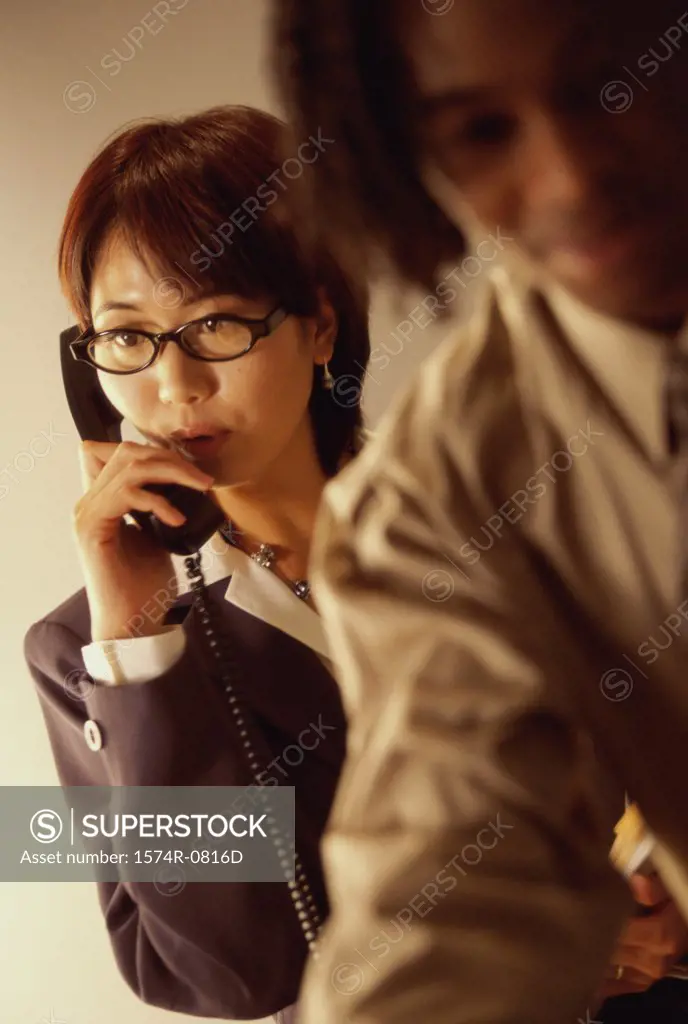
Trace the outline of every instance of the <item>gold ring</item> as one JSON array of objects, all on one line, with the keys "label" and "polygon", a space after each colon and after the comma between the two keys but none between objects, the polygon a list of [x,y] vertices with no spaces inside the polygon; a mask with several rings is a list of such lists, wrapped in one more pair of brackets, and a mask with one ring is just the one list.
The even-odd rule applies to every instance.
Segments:
[{"label": "gold ring", "polygon": [[621,965],[616,965],[615,980],[618,981],[623,977],[624,971],[624,967]]}]

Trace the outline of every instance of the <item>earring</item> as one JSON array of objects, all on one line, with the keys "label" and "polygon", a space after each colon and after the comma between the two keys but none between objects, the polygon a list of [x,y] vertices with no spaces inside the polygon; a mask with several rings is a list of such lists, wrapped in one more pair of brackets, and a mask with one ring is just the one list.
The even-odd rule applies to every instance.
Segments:
[{"label": "earring", "polygon": [[335,381],[329,369],[329,364],[326,362],[323,366],[323,370],[322,385],[324,389],[328,390],[332,390],[334,387]]}]

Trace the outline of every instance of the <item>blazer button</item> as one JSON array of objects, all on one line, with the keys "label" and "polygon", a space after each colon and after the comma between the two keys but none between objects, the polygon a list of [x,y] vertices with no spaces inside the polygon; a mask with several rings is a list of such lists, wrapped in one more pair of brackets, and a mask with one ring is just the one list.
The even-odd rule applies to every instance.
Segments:
[{"label": "blazer button", "polygon": [[97,723],[93,720],[87,720],[84,724],[83,730],[87,745],[93,751],[99,751],[103,745],[103,739],[101,731]]}]

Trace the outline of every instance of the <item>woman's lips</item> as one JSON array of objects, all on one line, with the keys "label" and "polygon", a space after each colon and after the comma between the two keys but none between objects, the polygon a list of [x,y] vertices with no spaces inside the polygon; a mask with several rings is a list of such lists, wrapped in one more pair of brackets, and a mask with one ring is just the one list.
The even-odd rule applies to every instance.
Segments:
[{"label": "woman's lips", "polygon": [[229,436],[230,431],[222,431],[213,435],[207,436],[201,436],[192,438],[178,439],[175,444],[186,453],[195,459],[201,459],[215,457],[220,451]]}]

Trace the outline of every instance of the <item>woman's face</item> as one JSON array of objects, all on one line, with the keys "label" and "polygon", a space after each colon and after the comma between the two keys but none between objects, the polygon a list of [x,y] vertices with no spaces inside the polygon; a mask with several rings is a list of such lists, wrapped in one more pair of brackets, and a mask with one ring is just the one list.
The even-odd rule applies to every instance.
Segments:
[{"label": "woman's face", "polygon": [[[300,446],[311,443],[311,426],[308,405],[312,388],[314,363],[322,364],[331,358],[336,331],[335,316],[326,301],[317,319],[289,317],[271,334],[260,340],[245,356],[229,362],[205,362],[188,357],[175,343],[167,344],[152,365],[132,375],[118,375],[97,371],[105,394],[118,411],[150,441],[168,447],[174,444],[171,435],[177,430],[201,428],[205,432],[228,431],[216,451],[193,454],[199,466],[215,478],[215,486],[231,486],[264,479],[278,459],[283,464],[298,456]],[[121,239],[113,236],[100,254],[93,273],[90,304],[93,327],[97,331],[119,328],[164,332],[206,315],[222,312],[253,318],[264,318],[275,305],[268,300],[249,300],[236,295],[218,295],[197,299],[185,294],[184,279],[153,278],[145,265]]]}]

